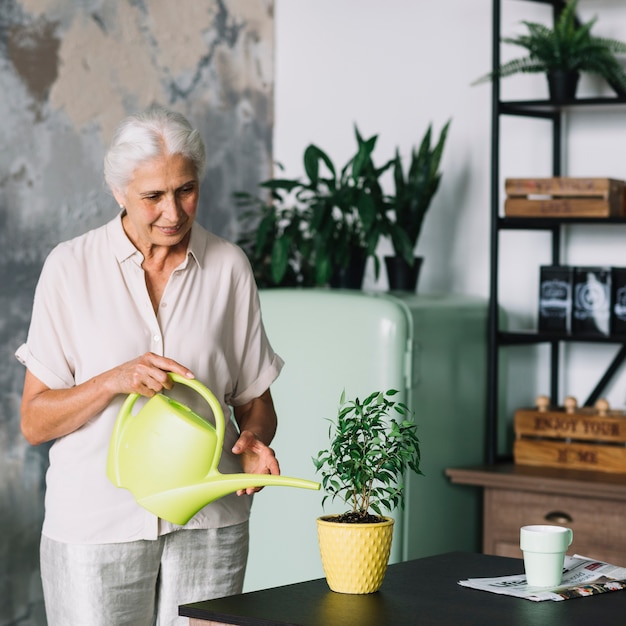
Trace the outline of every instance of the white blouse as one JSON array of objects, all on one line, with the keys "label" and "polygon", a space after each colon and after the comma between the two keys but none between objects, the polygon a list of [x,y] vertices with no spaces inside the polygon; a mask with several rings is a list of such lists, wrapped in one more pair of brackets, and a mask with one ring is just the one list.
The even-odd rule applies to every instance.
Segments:
[{"label": "white blouse", "polygon": [[[19,347],[15,356],[42,382],[51,389],[69,388],[149,351],[171,358],[189,368],[220,400],[227,423],[220,470],[226,473],[242,471],[239,459],[230,451],[238,435],[229,406],[241,405],[261,395],[279,375],[284,361],[272,351],[263,326],[257,290],[248,260],[240,248],[194,224],[186,258],[171,275],[155,316],[146,286],[142,256],[127,237],[121,224],[121,212],[112,222],[57,246],[46,260],[35,293],[31,323],[26,343]],[[104,543],[151,539],[178,528],[141,508],[127,490],[115,487],[106,476],[107,453],[113,426],[125,396],[120,395],[102,412],[73,433],[56,440],[50,450],[43,533],[54,540],[75,543]],[[186,528],[223,527],[247,520],[252,498],[231,494],[206,506],[187,523]],[[176,385],[170,394],[202,415],[210,414],[204,400],[186,386]],[[144,402],[143,398],[137,401],[135,410]]]}]

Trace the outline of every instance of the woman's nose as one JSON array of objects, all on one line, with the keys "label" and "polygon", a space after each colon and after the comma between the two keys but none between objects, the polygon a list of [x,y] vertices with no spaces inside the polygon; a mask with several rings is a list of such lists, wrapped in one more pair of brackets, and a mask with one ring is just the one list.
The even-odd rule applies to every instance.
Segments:
[{"label": "woman's nose", "polygon": [[167,195],[164,202],[163,207],[163,215],[171,221],[176,222],[181,212],[176,197],[173,195]]}]

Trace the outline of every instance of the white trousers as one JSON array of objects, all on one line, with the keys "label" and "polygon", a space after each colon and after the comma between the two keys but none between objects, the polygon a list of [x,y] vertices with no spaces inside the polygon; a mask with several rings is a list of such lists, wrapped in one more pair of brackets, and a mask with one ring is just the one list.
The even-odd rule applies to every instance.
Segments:
[{"label": "white trousers", "polygon": [[188,618],[178,617],[178,605],[241,593],[248,551],[248,522],[224,528],[204,530],[181,530],[162,536],[156,540],[113,544],[79,545],[60,543],[42,536],[41,547],[41,571],[48,626],[183,626],[188,624]]}]

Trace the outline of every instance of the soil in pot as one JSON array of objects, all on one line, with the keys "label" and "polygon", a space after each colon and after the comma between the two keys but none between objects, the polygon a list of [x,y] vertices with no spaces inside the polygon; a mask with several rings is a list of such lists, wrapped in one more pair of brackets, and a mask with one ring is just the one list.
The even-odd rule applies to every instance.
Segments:
[{"label": "soil in pot", "polygon": [[346,513],[324,517],[327,521],[356,524],[379,523],[385,521],[386,518],[368,513],[363,514],[352,511],[346,512]]}]

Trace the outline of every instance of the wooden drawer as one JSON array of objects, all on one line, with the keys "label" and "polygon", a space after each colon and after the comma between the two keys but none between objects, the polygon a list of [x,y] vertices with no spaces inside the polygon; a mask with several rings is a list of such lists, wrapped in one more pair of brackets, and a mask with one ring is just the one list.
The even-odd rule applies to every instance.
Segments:
[{"label": "wooden drawer", "polygon": [[522,525],[555,523],[573,528],[574,539],[568,554],[576,553],[621,565],[626,565],[626,502],[592,498],[539,493],[535,492],[487,488],[484,495],[484,553],[521,558],[522,554],[519,548],[519,530]]}]

